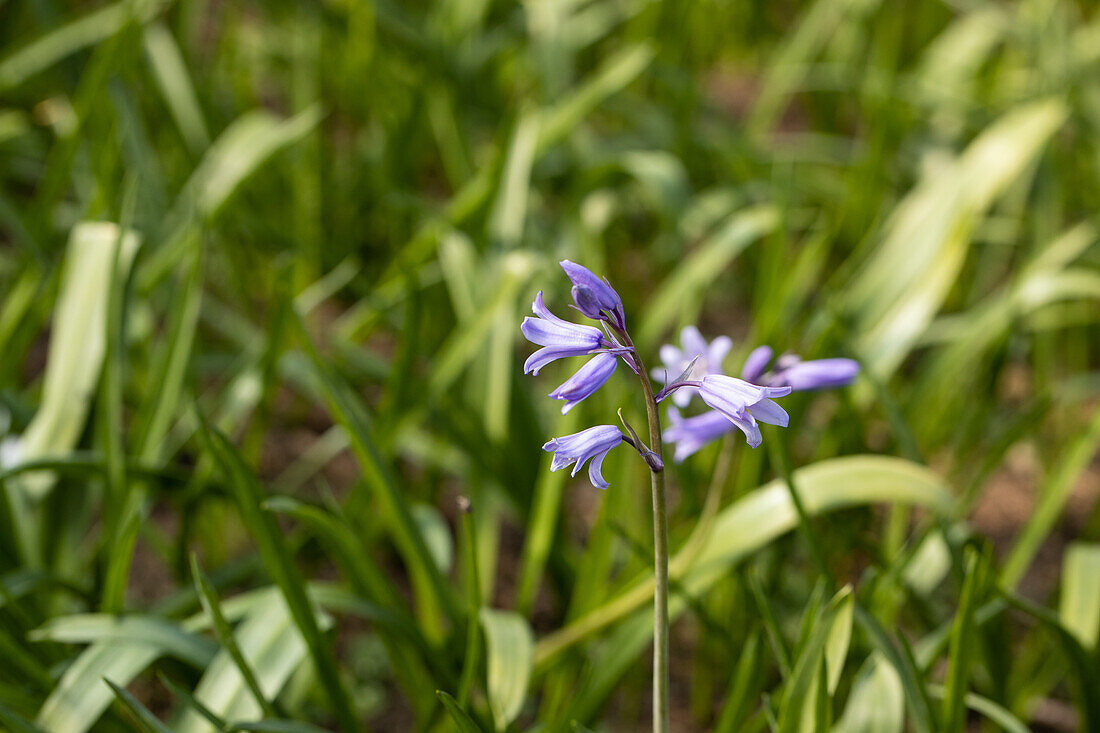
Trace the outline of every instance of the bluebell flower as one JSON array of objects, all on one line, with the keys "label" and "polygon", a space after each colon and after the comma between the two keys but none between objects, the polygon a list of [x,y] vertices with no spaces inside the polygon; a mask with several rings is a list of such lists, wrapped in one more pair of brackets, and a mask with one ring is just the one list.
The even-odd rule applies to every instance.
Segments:
[{"label": "bluebell flower", "polygon": [[799,356],[792,354],[784,354],[777,359],[774,368],[770,371],[766,371],[772,357],[772,350],[766,346],[761,346],[751,352],[743,367],[741,375],[744,380],[768,386],[790,386],[795,391],[805,391],[841,387],[850,384],[861,370],[857,361],[845,358],[832,358],[803,361]]},{"label": "bluebell flower", "polygon": [[614,353],[602,352],[596,355],[548,396],[554,399],[567,401],[560,411],[565,414],[581,401],[595,392],[607,382],[617,367],[618,359]]},{"label": "bluebell flower", "polygon": [[[755,390],[785,388],[792,392],[845,386],[853,381],[859,371],[859,364],[851,359],[837,358],[803,361],[795,355],[787,354],[778,358],[773,369],[769,371],[774,351],[768,346],[760,346],[752,351],[746,359],[741,371],[742,384],[733,390],[732,407],[756,396]],[[786,413],[769,399],[744,407],[743,413],[714,410],[692,417],[684,418],[670,409],[671,428],[665,432],[666,441],[676,444],[674,458],[680,462],[710,442],[737,427],[745,433],[749,444],[755,447],[761,441],[757,421],[785,426],[788,419]]]},{"label": "bluebell flower", "polygon": [[[665,368],[652,370],[653,377],[661,381],[674,380],[691,366],[691,372],[683,377],[687,380],[698,380],[709,374],[722,374],[722,365],[732,346],[732,340],[726,336],[720,336],[708,343],[695,326],[686,326],[681,333],[681,349],[667,343],[659,349],[659,357]],[[698,388],[686,386],[676,390],[672,395],[673,403],[682,408],[689,404]]]},{"label": "bluebell flower", "polygon": [[769,384],[790,386],[796,391],[802,391],[841,387],[851,383],[861,370],[857,361],[844,358],[831,358],[805,361],[795,358],[785,362],[781,357],[779,367],[769,380]]},{"label": "bluebell flower", "polygon": [[587,461],[591,459],[588,471],[591,482],[599,488],[606,489],[609,485],[601,473],[602,463],[609,451],[617,446],[623,441],[624,437],[620,429],[611,425],[598,425],[574,434],[552,439],[543,446],[543,450],[554,453],[550,471],[556,471],[575,463],[571,475],[575,476]]},{"label": "bluebell flower", "polygon": [[600,278],[584,266],[563,259],[559,264],[573,284],[572,294],[576,308],[587,317],[608,322],[620,331],[625,328],[625,315],[622,300],[605,278]]},{"label": "bluebell flower", "polygon": [[560,358],[593,354],[603,349],[614,346],[604,333],[595,327],[568,322],[552,314],[543,303],[542,291],[539,291],[531,308],[538,318],[525,317],[521,325],[521,331],[528,340],[543,347],[532,354],[524,363],[524,372],[537,374],[543,366]]},{"label": "bluebell flower", "polygon": [[663,434],[664,441],[675,444],[674,460],[679,463],[711,442],[731,431],[735,427],[726,416],[717,410],[711,410],[696,416],[684,418],[676,408],[672,407],[668,412],[670,426]]},{"label": "bluebell flower", "polygon": [[790,387],[762,387],[737,378],[721,375],[708,375],[699,382],[699,395],[706,404],[719,412],[745,433],[748,444],[755,448],[761,443],[762,439],[757,421],[787,427],[790,416],[770,398],[786,396],[792,391]]}]

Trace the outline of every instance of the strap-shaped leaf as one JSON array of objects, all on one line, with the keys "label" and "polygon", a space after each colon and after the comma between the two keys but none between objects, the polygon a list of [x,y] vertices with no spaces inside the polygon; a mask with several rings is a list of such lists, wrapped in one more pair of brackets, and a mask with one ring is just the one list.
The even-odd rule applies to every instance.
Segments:
[{"label": "strap-shaped leaf", "polygon": [[532,667],[534,643],[533,635],[525,619],[517,613],[483,608],[480,614],[482,626],[485,633],[487,650],[487,690],[495,724],[498,731],[504,730],[520,713],[525,698]]}]

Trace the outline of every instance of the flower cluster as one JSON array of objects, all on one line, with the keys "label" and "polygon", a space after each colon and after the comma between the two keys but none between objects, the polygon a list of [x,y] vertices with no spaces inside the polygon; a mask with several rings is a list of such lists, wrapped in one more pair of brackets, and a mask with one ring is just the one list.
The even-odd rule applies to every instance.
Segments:
[{"label": "flower cluster", "polygon": [[[664,434],[664,438],[675,445],[674,459],[680,462],[714,440],[737,428],[743,432],[749,445],[756,448],[762,440],[757,422],[786,426],[789,416],[769,398],[796,392],[845,386],[853,381],[859,372],[859,364],[852,359],[836,358],[804,361],[795,354],[784,354],[773,362],[773,350],[767,346],[760,346],[752,351],[743,363],[740,380],[721,375],[721,362],[732,345],[728,337],[721,336],[708,343],[694,326],[688,326],[681,333],[681,349],[667,344],[659,352],[665,370],[654,370],[654,377],[665,379],[667,374],[679,373],[692,364],[688,374],[669,381],[657,398],[662,399],[672,392],[674,404],[685,408],[696,393],[713,410],[691,417],[683,417],[675,407],[669,410],[670,427]],[[730,394],[737,394],[740,399],[729,400]],[[730,410],[743,406],[740,413]]]},{"label": "flower cluster", "polygon": [[[654,398],[657,403],[669,396],[678,407],[687,407],[696,394],[711,410],[685,419],[674,407],[669,411],[671,426],[662,436],[676,446],[674,459],[681,461],[711,441],[735,429],[741,429],[752,448],[761,444],[760,422],[787,427],[788,414],[773,400],[795,391],[839,386],[849,383],[858,372],[858,364],[845,358],[804,361],[793,355],[783,355],[771,366],[773,353],[769,347],[759,347],[748,356],[739,379],[722,373],[722,364],[732,347],[730,338],[721,336],[708,343],[694,326],[683,329],[680,348],[665,344],[659,354],[665,368],[653,374],[667,384]],[[525,338],[541,347],[525,361],[524,372],[537,374],[542,367],[560,358],[583,356],[589,358],[577,371],[548,395],[563,402],[563,415],[598,390],[614,375],[620,359],[648,385],[641,361],[628,334],[622,300],[609,282],[580,265],[564,259],[560,264],[572,284],[573,307],[582,314],[599,322],[603,329],[560,319],[547,308],[540,290],[532,306],[535,317],[526,317],[520,327]],[[573,476],[589,461],[589,477],[600,489],[609,486],[600,471],[606,454],[623,441],[635,447],[654,471],[661,471],[661,459],[630,430],[629,436],[613,425],[600,425],[546,442],[543,449],[554,454],[551,471],[573,465]]]},{"label": "flower cluster", "polygon": [[[614,334],[625,334],[625,315],[621,299],[609,283],[582,266],[564,259],[560,264],[572,283],[572,292],[575,308],[587,317],[604,322],[604,330],[564,320],[556,316],[545,306],[541,290],[536,296],[532,309],[536,317],[525,317],[520,330],[528,340],[542,347],[526,359],[524,372],[537,374],[544,365],[561,358],[579,356],[592,356],[581,368],[549,394],[550,398],[564,401],[562,413],[566,413],[605,384],[616,370],[619,358],[623,358],[631,369],[637,370],[632,358],[633,348],[623,345]],[[598,425],[575,434],[553,439],[543,446],[544,450],[554,453],[551,470],[558,470],[572,464],[574,476],[590,458],[589,476],[595,486],[606,489],[609,485],[601,473],[602,463],[608,452],[626,439],[620,429],[611,425]]]}]

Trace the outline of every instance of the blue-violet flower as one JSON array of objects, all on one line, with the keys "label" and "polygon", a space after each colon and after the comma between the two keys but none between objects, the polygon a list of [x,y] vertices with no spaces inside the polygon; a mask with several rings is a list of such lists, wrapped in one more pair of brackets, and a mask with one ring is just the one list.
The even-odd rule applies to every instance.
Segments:
[{"label": "blue-violet flower", "polygon": [[573,284],[572,293],[576,308],[582,313],[590,318],[606,321],[621,331],[625,328],[625,314],[621,298],[605,278],[600,278],[584,266],[563,259],[559,264]]},{"label": "blue-violet flower", "polygon": [[663,434],[664,440],[675,445],[674,459],[678,464],[702,448],[709,443],[731,431],[735,427],[726,416],[717,410],[711,410],[696,416],[684,418],[676,408],[672,406],[668,412],[670,426]]},{"label": "blue-violet flower", "polygon": [[[732,340],[726,336],[720,336],[708,343],[695,326],[686,326],[681,333],[681,349],[667,343],[659,349],[659,356],[666,369],[652,369],[652,376],[662,381],[675,379],[695,361],[690,373],[683,378],[687,380],[698,380],[707,375],[722,373],[722,364],[732,347]],[[672,395],[673,403],[682,408],[688,405],[696,391],[696,387],[686,386],[677,389]]]},{"label": "blue-violet flower", "polygon": [[719,412],[745,433],[748,444],[755,448],[763,441],[756,420],[786,428],[790,416],[770,398],[786,396],[793,390],[789,387],[762,387],[736,378],[723,375],[708,375],[700,381],[699,394],[705,403]]},{"label": "blue-violet flower", "polygon": [[751,352],[744,365],[741,377],[749,381],[769,386],[791,386],[794,391],[805,391],[846,386],[852,382],[861,370],[857,361],[845,358],[831,358],[803,361],[799,356],[792,354],[784,354],[777,359],[774,368],[769,372],[765,372],[772,356],[772,350],[766,346],[761,346]]},{"label": "blue-violet flower", "polygon": [[[845,386],[853,381],[859,371],[859,364],[851,359],[837,358],[803,361],[796,355],[786,354],[777,359],[773,370],[768,371],[774,352],[769,346],[760,346],[752,351],[746,359],[741,372],[741,380],[765,388],[787,387],[793,392]],[[765,402],[745,409],[746,417],[755,418],[751,421],[735,414],[736,419],[732,419],[716,409],[693,417],[683,418],[674,409],[669,412],[672,427],[665,432],[665,439],[676,445],[674,457],[678,463],[736,426],[745,432],[751,446],[759,443],[759,430],[754,421],[773,422],[769,417],[786,421],[785,413],[781,415]]]},{"label": "blue-violet flower", "polygon": [[543,450],[554,453],[550,471],[555,471],[573,464],[572,476],[576,475],[587,460],[591,459],[588,471],[590,479],[594,485],[602,489],[608,488],[609,484],[601,473],[602,463],[608,452],[622,442],[623,435],[620,429],[611,425],[598,425],[574,434],[552,439],[543,446]]},{"label": "blue-violet flower", "polygon": [[578,324],[563,320],[550,312],[543,303],[542,291],[539,291],[531,308],[538,318],[525,317],[521,325],[521,332],[529,341],[544,347],[534,352],[524,363],[524,372],[537,374],[543,366],[560,358],[591,354],[613,345],[602,331],[594,327]]},{"label": "blue-violet flower", "polygon": [[602,352],[597,354],[548,396],[554,399],[567,401],[561,411],[563,415],[569,412],[575,405],[595,392],[604,385],[615,371],[619,359],[614,353]]}]

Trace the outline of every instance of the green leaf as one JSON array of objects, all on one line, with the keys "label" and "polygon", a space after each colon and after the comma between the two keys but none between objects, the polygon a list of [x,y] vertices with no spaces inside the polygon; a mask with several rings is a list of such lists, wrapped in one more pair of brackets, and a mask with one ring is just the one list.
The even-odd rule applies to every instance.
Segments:
[{"label": "green leaf", "polygon": [[[851,588],[846,586],[834,596],[814,621],[809,637],[786,683],[779,709],[779,733],[794,733],[817,730],[830,722],[817,720],[816,702],[819,695],[826,695],[827,691],[819,689],[819,675],[824,657],[827,671],[825,678],[828,683],[835,677],[839,679],[839,673],[847,654],[854,604]],[[830,652],[834,658],[828,659]]]},{"label": "green leaf", "polygon": [[519,715],[524,701],[532,669],[534,642],[533,635],[526,620],[517,613],[486,608],[481,608],[480,617],[486,640],[487,666],[487,689],[490,705],[497,730],[502,731]]},{"label": "green leaf", "polygon": [[288,119],[281,118],[265,110],[254,110],[243,115],[230,124],[209,148],[185,184],[179,197],[162,226],[162,244],[145,263],[139,283],[142,290],[147,290],[162,279],[185,253],[193,223],[205,221],[216,215],[242,184],[278,152],[298,142],[317,126],[322,116],[319,108],[311,107]]},{"label": "green leaf", "polygon": [[163,23],[154,22],[147,27],[144,34],[144,49],[150,64],[150,70],[160,89],[161,93],[184,140],[192,153],[200,153],[210,145],[210,137],[184,57],[171,32]]},{"label": "green leaf", "polygon": [[540,119],[537,114],[529,113],[520,117],[516,125],[506,160],[497,195],[490,218],[490,234],[506,246],[515,246],[521,239],[527,211],[531,171],[534,162],[539,133]]},{"label": "green leaf", "polygon": [[900,678],[897,672],[880,652],[876,651],[870,655],[857,674],[843,714],[836,728],[836,733],[903,733],[905,724],[904,713],[904,692]]},{"label": "green leaf", "polygon": [[456,330],[440,348],[432,360],[433,370],[428,382],[428,390],[432,396],[439,396],[452,386],[462,372],[480,353],[486,343],[491,339],[501,322],[501,316],[512,309],[520,290],[528,280],[534,268],[534,261],[529,253],[522,251],[509,252],[502,260],[497,281],[487,291],[473,317],[462,329]]},{"label": "green leaf", "polygon": [[1095,650],[1100,632],[1100,565],[1100,544],[1078,542],[1070,545],[1063,558],[1061,597],[1059,615],[1062,623],[1080,642],[1087,649]]},{"label": "green leaf", "polygon": [[106,678],[105,683],[110,686],[115,695],[126,708],[137,725],[144,733],[169,733],[169,729],[128,691]]},{"label": "green leaf", "polygon": [[181,660],[199,669],[207,667],[218,648],[207,639],[184,630],[172,621],[154,616],[137,615],[76,614],[52,618],[29,634],[29,638],[36,641],[49,641],[73,644],[93,644],[101,642],[145,645]]},{"label": "green leaf", "polygon": [[143,21],[152,16],[156,8],[155,3],[135,3],[128,0],[122,1],[99,9],[49,31],[11,53],[0,61],[0,91],[15,87],[63,59],[79,51],[95,45],[117,33],[132,19]]},{"label": "green leaf", "polygon": [[[307,647],[294,623],[287,604],[275,588],[267,588],[259,599],[250,604],[250,609],[232,634],[242,657],[255,672],[255,681],[265,699],[274,699],[293,673],[307,657]],[[208,666],[193,693],[194,699],[212,713],[229,723],[257,718],[263,711],[229,651],[223,648]],[[188,708],[176,727],[177,733],[203,733],[214,729],[207,718],[195,710]]]},{"label": "green leaf", "polygon": [[99,641],[86,648],[67,669],[43,705],[35,722],[40,727],[53,733],[82,733],[92,727],[114,698],[113,692],[103,679],[111,679],[120,684],[127,684],[162,654],[159,648],[149,644],[113,641]]},{"label": "green leaf", "polygon": [[868,637],[871,644],[884,658],[897,675],[909,707],[914,728],[922,733],[929,733],[935,729],[933,709],[925,688],[923,678],[914,661],[911,652],[904,642],[904,637],[900,637],[896,644],[882,626],[868,611],[856,604],[856,619]]},{"label": "green leaf", "polygon": [[858,350],[868,368],[882,379],[890,376],[931,322],[955,282],[967,256],[973,227],[997,197],[1025,171],[1069,114],[1065,104],[1052,98],[1019,106],[989,126],[957,159],[927,173],[915,189],[897,205],[887,224],[880,243],[844,293],[844,303],[857,320]]},{"label": "green leaf", "polygon": [[[263,489],[256,477],[243,462],[236,450],[220,432],[202,423],[200,432],[206,447],[215,456],[225,475],[236,500],[244,523],[257,544],[266,569],[281,591],[294,622],[309,652],[321,683],[343,728],[353,732],[359,729],[358,721],[339,675],[336,659],[329,643],[322,635],[300,571],[294,563],[282,532],[272,515],[262,510]],[[264,675],[263,669],[257,666],[257,674]]]},{"label": "green leaf", "polygon": [[458,729],[459,733],[483,733],[482,729],[466,714],[458,704],[454,697],[443,691],[437,689],[436,694],[452,718]]},{"label": "green leaf", "polygon": [[[1029,728],[1008,710],[988,698],[972,693],[966,693],[965,698],[965,704],[971,710],[981,714],[1006,733],[1028,733]],[[935,697],[946,698],[946,692],[941,685],[929,685],[930,694]]]},{"label": "green leaf", "polygon": [[261,721],[241,722],[229,726],[228,731],[247,731],[257,733],[326,733],[326,729],[305,722],[285,720],[265,720]]},{"label": "green leaf", "polygon": [[354,453],[364,473],[365,485],[371,489],[370,502],[377,502],[386,526],[391,534],[412,577],[418,599],[444,610],[453,618],[459,617],[450,590],[413,518],[411,510],[403,492],[399,488],[391,469],[376,443],[371,425],[361,402],[351,391],[347,384],[334,373],[313,344],[300,316],[296,321],[310,358],[316,383],[335,421],[344,428]]},{"label": "green leaf", "polygon": [[732,733],[739,730],[750,707],[759,675],[758,664],[761,637],[759,632],[753,632],[747,639],[744,645],[739,651],[735,670],[731,680],[729,692],[714,727],[714,733]]},{"label": "green leaf", "polygon": [[980,604],[986,573],[986,564],[975,548],[967,548],[963,589],[951,634],[946,693],[943,704],[943,730],[949,733],[963,731],[966,723],[966,707],[965,698],[970,674],[976,654],[975,613]]},{"label": "green leaf", "polygon": [[849,595],[842,598],[828,633],[825,646],[826,679],[829,696],[835,694],[848,654],[852,632],[852,625],[854,613],[854,599]]},{"label": "green leaf", "polygon": [[212,725],[215,731],[222,733],[226,727],[225,722],[202,704],[196,700],[191,693],[165,676],[162,672],[158,672],[158,678],[170,691],[176,697],[182,701],[186,710],[191,710],[199,714]]},{"label": "green leaf", "polygon": [[0,723],[7,727],[11,733],[45,733],[42,729],[31,723],[0,702]]},{"label": "green leaf", "polygon": [[[940,478],[927,468],[899,458],[866,455],[829,459],[795,470],[793,475],[807,512],[811,516],[844,507],[870,503],[909,503],[927,507],[941,513],[949,512],[953,504],[953,498]],[[709,533],[686,567],[674,557],[670,562],[670,576],[690,593],[701,593],[727,574],[733,564],[796,527],[798,519],[786,485],[778,479],[747,494],[722,511],[716,518]],[[539,641],[536,647],[536,664],[542,665],[565,649],[650,602],[653,594],[653,580],[647,577],[620,595]]]},{"label": "green leaf", "polygon": [[211,618],[215,632],[223,648],[229,655],[249,690],[265,714],[271,717],[278,717],[273,707],[261,689],[255,674],[236,642],[233,631],[221,610],[220,600],[214,588],[199,566],[197,556],[192,553],[191,558],[192,574],[203,608]]},{"label": "green leaf", "polygon": [[440,512],[431,505],[419,503],[410,507],[414,520],[422,535],[430,553],[441,573],[448,573],[452,567],[454,551],[454,543],[449,526]]},{"label": "green leaf", "polygon": [[[113,269],[117,260],[120,278],[124,278],[139,244],[139,235],[130,231],[122,232],[117,225],[107,222],[80,222],[71,231],[62,272],[60,290],[51,328],[49,353],[43,383],[41,405],[18,442],[18,461],[32,461],[41,458],[63,456],[75,446],[83,430],[106,352],[108,302]],[[39,499],[49,491],[54,481],[53,473],[43,472],[23,476],[17,483],[31,499]]]},{"label": "green leaf", "polygon": [[575,129],[589,113],[606,99],[624,88],[640,75],[656,55],[655,45],[648,43],[640,43],[625,48],[609,58],[581,86],[562,97],[560,101],[542,111],[537,150],[541,152],[563,139]]},{"label": "green leaf", "polygon": [[1001,584],[1010,589],[1015,588],[1023,577],[1043,542],[1054,527],[1070,496],[1079,477],[1090,464],[1100,442],[1100,411],[1097,411],[1088,426],[1076,438],[1057,462],[1056,468],[1042,486],[1037,506],[1020,532],[1014,545],[1001,570]]}]

